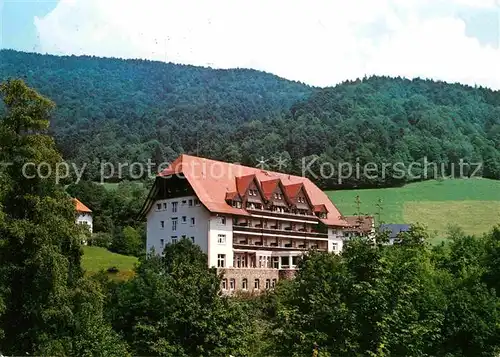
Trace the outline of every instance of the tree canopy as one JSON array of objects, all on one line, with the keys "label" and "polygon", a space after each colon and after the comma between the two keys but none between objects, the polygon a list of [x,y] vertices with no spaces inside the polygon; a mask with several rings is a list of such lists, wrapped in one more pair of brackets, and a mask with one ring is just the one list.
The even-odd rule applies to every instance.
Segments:
[{"label": "tree canopy", "polygon": [[[94,355],[121,356],[127,354],[126,347],[103,318],[103,299],[98,288],[84,277],[80,262],[81,252],[78,227],[75,223],[76,213],[72,202],[62,187],[55,184],[56,164],[62,160],[51,137],[44,133],[49,125],[48,119],[53,103],[30,88],[21,80],[12,80],[0,84],[0,93],[6,108],[5,115],[0,118],[0,162],[7,164],[1,173],[0,198],[0,344],[2,351],[11,355],[35,354],[61,356],[87,356]],[[46,169],[41,176],[23,170],[26,163],[45,164]]]}]

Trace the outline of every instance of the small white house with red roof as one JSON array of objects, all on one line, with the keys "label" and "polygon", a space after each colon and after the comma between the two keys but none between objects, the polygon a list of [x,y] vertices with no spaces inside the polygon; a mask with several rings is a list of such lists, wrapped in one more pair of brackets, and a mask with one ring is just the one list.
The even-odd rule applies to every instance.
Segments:
[{"label": "small white house with red roof", "polygon": [[78,224],[84,224],[88,226],[90,233],[94,232],[93,231],[93,222],[92,211],[80,201],[74,197],[73,202],[74,202],[77,213],[77,217],[76,222]]}]

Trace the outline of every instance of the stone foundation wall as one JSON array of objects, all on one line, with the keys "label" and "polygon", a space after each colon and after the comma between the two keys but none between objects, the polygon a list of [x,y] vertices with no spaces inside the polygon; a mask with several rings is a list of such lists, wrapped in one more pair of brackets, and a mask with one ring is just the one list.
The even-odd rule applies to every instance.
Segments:
[{"label": "stone foundation wall", "polygon": [[289,269],[288,270],[282,269],[284,270],[279,270],[279,278],[282,279],[291,279],[295,277],[296,275],[297,270]]},{"label": "stone foundation wall", "polygon": [[[273,281],[277,283],[281,279],[287,279],[292,278],[295,274],[295,270],[282,270],[266,268],[228,268],[224,269],[218,269],[218,273],[223,273],[226,280],[226,285],[227,289],[222,291],[229,294],[237,291],[244,291],[258,293],[266,290],[266,280],[269,280],[271,289]],[[230,289],[230,280],[234,278],[235,286],[234,290]],[[243,279],[247,279],[247,289],[243,290]],[[255,290],[255,280],[259,279],[259,288]]]}]

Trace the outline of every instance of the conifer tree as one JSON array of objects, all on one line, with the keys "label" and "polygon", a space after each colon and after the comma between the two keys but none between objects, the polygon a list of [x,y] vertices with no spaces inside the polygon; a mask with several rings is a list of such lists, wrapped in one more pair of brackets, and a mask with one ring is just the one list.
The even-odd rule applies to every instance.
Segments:
[{"label": "conifer tree", "polygon": [[122,356],[127,352],[115,334],[102,318],[102,301],[98,289],[84,278],[80,264],[81,252],[78,227],[75,223],[75,209],[70,199],[55,180],[57,166],[62,160],[51,137],[47,135],[50,113],[54,104],[29,87],[21,80],[10,80],[0,85],[0,91],[6,110],[0,121],[0,162],[6,163],[1,175],[0,204],[0,272],[0,332],[0,344],[3,353],[14,355],[37,354],[63,356]]}]

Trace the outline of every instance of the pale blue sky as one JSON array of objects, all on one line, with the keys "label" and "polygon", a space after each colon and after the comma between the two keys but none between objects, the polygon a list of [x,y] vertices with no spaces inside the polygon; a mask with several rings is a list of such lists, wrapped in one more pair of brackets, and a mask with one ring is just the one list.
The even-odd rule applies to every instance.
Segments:
[{"label": "pale blue sky", "polygon": [[25,51],[38,51],[40,46],[36,28],[34,24],[34,16],[43,17],[56,8],[58,1],[40,1],[4,0],[0,0],[1,22],[2,28],[1,47],[15,49]]},{"label": "pale blue sky", "polygon": [[499,0],[259,0],[245,1],[223,0],[72,0],[52,1],[0,0],[2,38],[1,47],[55,54],[82,54],[126,58],[142,58],[223,68],[236,67],[249,67],[267,71],[289,78],[320,86],[333,85],[341,81],[371,74],[417,76],[500,88],[500,49]]}]

